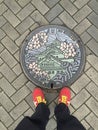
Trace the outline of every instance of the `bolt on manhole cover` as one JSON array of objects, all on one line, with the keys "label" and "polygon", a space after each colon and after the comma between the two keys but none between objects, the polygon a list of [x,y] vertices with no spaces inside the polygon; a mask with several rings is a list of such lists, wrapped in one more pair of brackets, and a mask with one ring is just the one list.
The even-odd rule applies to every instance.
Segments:
[{"label": "bolt on manhole cover", "polygon": [[36,86],[40,86],[40,87],[49,89],[53,88],[54,89],[61,88],[65,86],[70,86],[73,82],[77,80],[77,79],[81,74],[84,68],[85,62],[85,51],[84,46],[81,40],[74,32],[67,28],[63,26],[53,25],[47,25],[38,28],[31,32],[26,38],[22,45],[20,59],[21,57],[21,63],[23,70],[26,75]]}]

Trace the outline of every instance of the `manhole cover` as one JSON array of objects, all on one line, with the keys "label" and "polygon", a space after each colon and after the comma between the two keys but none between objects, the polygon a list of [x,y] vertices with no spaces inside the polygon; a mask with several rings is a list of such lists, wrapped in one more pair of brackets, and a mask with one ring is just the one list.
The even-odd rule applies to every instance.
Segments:
[{"label": "manhole cover", "polygon": [[67,28],[62,26],[52,25],[46,25],[48,26],[43,26],[39,28],[36,29],[29,34],[25,40],[22,47],[21,52],[20,59],[21,57],[21,64],[24,72],[29,79],[37,86],[39,86],[43,88],[47,88],[49,89],[54,88],[52,89],[62,88],[62,87],[71,85],[81,74],[81,73],[83,70],[85,62],[85,50],[82,42],[80,38],[73,32]]}]

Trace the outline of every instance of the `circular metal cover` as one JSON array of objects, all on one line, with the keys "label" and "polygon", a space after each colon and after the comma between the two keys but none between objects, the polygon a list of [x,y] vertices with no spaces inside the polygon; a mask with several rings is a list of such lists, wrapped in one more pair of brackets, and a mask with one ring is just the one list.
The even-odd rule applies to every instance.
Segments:
[{"label": "circular metal cover", "polygon": [[81,40],[74,32],[67,28],[62,26],[54,25],[46,25],[48,26],[43,26],[39,28],[36,29],[29,34],[23,43],[21,50],[21,54],[20,56],[21,60],[21,64],[24,72],[29,79],[37,86],[39,86],[43,88],[47,88],[49,89],[54,88],[52,89],[62,88],[62,87],[71,85],[73,82],[77,80],[83,70],[85,62],[85,50],[83,44]]}]

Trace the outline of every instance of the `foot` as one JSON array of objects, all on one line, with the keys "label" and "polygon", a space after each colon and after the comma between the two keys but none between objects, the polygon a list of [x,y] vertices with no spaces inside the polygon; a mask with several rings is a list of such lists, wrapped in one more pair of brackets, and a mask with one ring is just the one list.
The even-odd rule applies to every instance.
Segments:
[{"label": "foot", "polygon": [[32,93],[32,98],[35,106],[36,108],[38,104],[41,103],[45,103],[46,105],[46,102],[43,91],[39,88],[35,88],[33,92]]},{"label": "foot", "polygon": [[71,95],[70,89],[66,87],[65,87],[61,89],[59,96],[58,103],[63,103],[67,105],[67,107],[70,103]]}]

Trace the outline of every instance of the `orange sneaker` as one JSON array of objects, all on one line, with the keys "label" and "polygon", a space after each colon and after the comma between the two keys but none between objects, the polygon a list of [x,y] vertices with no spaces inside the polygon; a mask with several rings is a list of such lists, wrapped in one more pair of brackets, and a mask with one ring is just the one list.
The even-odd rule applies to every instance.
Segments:
[{"label": "orange sneaker", "polygon": [[71,93],[69,88],[65,87],[61,89],[59,96],[58,103],[63,103],[67,105],[67,107],[70,103],[71,97]]},{"label": "orange sneaker", "polygon": [[43,91],[39,88],[35,88],[33,92],[32,93],[32,98],[35,106],[36,108],[38,104],[41,103],[45,103],[46,105],[46,102]]}]

